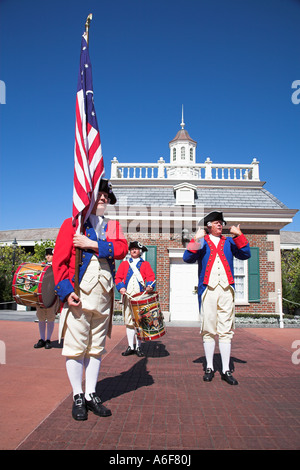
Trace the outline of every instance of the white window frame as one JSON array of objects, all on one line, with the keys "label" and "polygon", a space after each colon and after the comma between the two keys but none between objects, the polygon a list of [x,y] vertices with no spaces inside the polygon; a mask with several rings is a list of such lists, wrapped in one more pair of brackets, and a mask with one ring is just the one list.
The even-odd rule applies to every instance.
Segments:
[{"label": "white window frame", "polygon": [[[249,305],[248,288],[248,264],[247,260],[240,260],[236,258],[235,257],[233,263],[234,269],[235,285],[237,285],[237,282],[238,278],[242,281],[243,289],[243,296],[239,298],[235,298],[235,304],[238,305]],[[238,265],[243,266],[243,272],[241,273],[238,272]],[[237,289],[236,292],[237,294]]]},{"label": "white window frame", "polygon": [[175,205],[194,205],[195,203],[195,198],[196,186],[192,185],[188,183],[181,183],[178,185],[174,186],[174,190],[176,195],[176,201]]}]

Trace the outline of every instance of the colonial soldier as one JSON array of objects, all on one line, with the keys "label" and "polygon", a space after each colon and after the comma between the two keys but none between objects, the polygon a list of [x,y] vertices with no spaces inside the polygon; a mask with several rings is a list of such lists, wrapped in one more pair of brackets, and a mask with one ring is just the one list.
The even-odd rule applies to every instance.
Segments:
[{"label": "colonial soldier", "polygon": [[233,257],[243,260],[250,258],[250,248],[247,240],[240,230],[240,225],[230,227],[230,233],[234,236],[225,238],[222,234],[223,227],[226,223],[221,212],[213,211],[204,218],[204,222],[207,232],[199,226],[194,239],[189,243],[182,259],[188,263],[198,262],[199,281],[198,286],[198,294],[201,323],[201,331],[207,364],[203,380],[211,381],[214,376],[213,360],[215,348],[215,336],[219,336],[219,347],[222,363],[222,369],[221,378],[231,385],[238,385],[237,381],[232,375],[229,367],[234,321],[234,280]]},{"label": "colonial soldier", "polygon": [[[70,218],[65,220],[60,228],[55,247],[53,262],[53,269],[57,295],[65,303],[60,318],[59,338],[64,337],[62,354],[66,357],[66,368],[73,391],[74,401],[72,411],[72,415],[75,420],[86,420],[89,409],[99,416],[108,416],[112,414],[102,403],[96,392],[96,387],[102,356],[105,351],[106,336],[111,334],[114,297],[114,280],[115,270],[114,259],[123,259],[128,251],[128,245],[119,222],[103,218],[107,203],[116,204],[116,198],[108,180],[102,179],[99,188],[99,194],[91,214],[84,226],[83,234],[76,234]],[[76,248],[82,249],[82,262],[79,269],[79,281],[80,295],[75,294],[74,283]],[[84,368],[86,382],[84,394],[82,388],[82,381]]]},{"label": "colonial soldier", "polygon": [[[50,308],[44,308],[38,305],[36,309],[37,318],[38,318],[40,338],[36,344],[34,344],[34,348],[40,348],[45,347],[45,349],[51,349],[51,338],[54,328],[54,324],[56,316],[60,309],[60,302],[57,296],[54,303]],[[45,250],[45,257],[48,265],[52,265],[53,253],[53,248],[47,247]],[[47,335],[46,332],[46,327],[47,329]]]},{"label": "colonial soldier", "polygon": [[144,356],[144,355],[140,347],[141,343],[137,336],[132,318],[131,306],[127,294],[131,296],[143,291],[150,293],[154,290],[155,284],[155,275],[149,262],[144,260],[141,256],[143,252],[148,251],[146,247],[138,241],[134,241],[129,243],[130,258],[121,263],[117,271],[115,280],[118,291],[123,295],[122,304],[125,326],[126,324],[126,330],[128,343],[128,347],[121,355],[126,356],[136,353],[140,357]]}]

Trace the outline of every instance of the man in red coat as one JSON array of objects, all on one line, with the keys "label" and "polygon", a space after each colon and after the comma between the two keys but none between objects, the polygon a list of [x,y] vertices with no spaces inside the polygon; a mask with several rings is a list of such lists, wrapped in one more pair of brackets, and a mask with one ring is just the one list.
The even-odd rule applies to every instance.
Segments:
[{"label": "man in red coat", "polygon": [[[207,364],[203,380],[210,383],[214,376],[214,368],[213,363],[215,347],[215,337],[219,337],[219,348],[222,364],[221,378],[231,385],[237,385],[238,381],[231,375],[230,366],[231,341],[233,336],[235,299],[234,288],[234,276],[233,261],[234,257],[241,260],[249,259],[251,255],[249,243],[245,235],[241,232],[240,225],[230,227],[230,233],[234,237],[226,237],[222,236],[223,226],[227,224],[223,217],[223,212],[213,211],[205,216],[200,223],[194,238],[188,245],[183,256],[183,260],[188,263],[198,263],[198,295],[201,324],[201,332]],[[206,229],[201,228],[203,222]]]},{"label": "man in red coat", "polygon": [[[96,392],[96,386],[100,369],[102,355],[105,351],[106,336],[111,334],[114,297],[115,259],[122,259],[127,255],[128,245],[119,222],[103,218],[107,203],[114,204],[116,199],[108,180],[101,179],[98,197],[91,214],[85,225],[82,234],[76,234],[70,218],[65,220],[60,229],[56,242],[52,264],[57,295],[64,304],[60,317],[59,334],[59,339],[64,338],[62,354],[66,357],[66,366],[74,397],[72,415],[75,420],[86,420],[88,409],[100,416],[108,416],[112,414],[102,403]],[[76,248],[80,248],[82,252],[82,262],[79,268],[79,292],[75,294],[74,287]],[[83,372],[85,368],[85,394],[82,389]]]},{"label": "man in red coat", "polygon": [[123,312],[128,342],[128,348],[121,355],[126,356],[136,353],[140,357],[144,356],[143,352],[141,351],[139,338],[137,336],[132,318],[131,307],[129,300],[126,294],[133,295],[146,290],[147,293],[151,293],[154,289],[155,285],[155,275],[149,262],[142,259],[141,257],[142,253],[148,251],[146,247],[136,240],[132,242],[130,242],[129,249],[131,257],[129,259],[122,262],[117,270],[115,282],[118,290],[123,296]]}]

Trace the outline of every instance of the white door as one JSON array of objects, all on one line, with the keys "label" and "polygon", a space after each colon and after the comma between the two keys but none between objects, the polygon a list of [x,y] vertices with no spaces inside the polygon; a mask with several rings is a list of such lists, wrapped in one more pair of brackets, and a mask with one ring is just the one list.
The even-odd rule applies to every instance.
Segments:
[{"label": "white door", "polygon": [[199,309],[197,289],[198,283],[198,264],[188,264],[179,258],[174,258],[170,260],[170,321],[199,321]]}]

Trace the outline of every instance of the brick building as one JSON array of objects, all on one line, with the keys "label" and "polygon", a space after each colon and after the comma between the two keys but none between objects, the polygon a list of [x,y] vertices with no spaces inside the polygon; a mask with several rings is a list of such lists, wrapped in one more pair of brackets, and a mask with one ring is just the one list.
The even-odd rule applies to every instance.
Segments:
[{"label": "brick building", "polygon": [[252,255],[250,260],[244,261],[236,260],[235,270],[236,284],[236,313],[279,313],[281,279],[280,230],[291,222],[297,211],[288,208],[265,188],[259,176],[259,162],[254,158],[250,164],[215,164],[208,157],[204,163],[196,163],[196,152],[197,142],[190,137],[185,127],[182,116],[181,127],[174,138],[169,142],[170,158],[168,164],[162,157],[155,163],[120,163],[115,157],[111,163],[111,180],[118,202],[116,206],[109,207],[108,216],[119,219],[129,240],[139,240],[148,246],[147,258],[151,263],[156,273],[157,285],[162,309],[169,321],[184,320],[198,320],[198,305],[196,287],[198,283],[197,266],[184,263],[182,257],[186,245],[196,231],[198,221],[207,213],[213,210],[223,211],[227,225],[223,233],[229,237],[229,226],[240,224],[250,243]]},{"label": "brick building", "polygon": [[[259,172],[259,162],[254,158],[250,164],[215,164],[208,158],[202,163],[196,163],[196,154],[197,142],[190,137],[185,127],[182,116],[181,126],[175,137],[169,143],[170,155],[168,163],[162,157],[155,163],[120,163],[115,157],[111,163],[111,181],[118,200],[116,206],[108,206],[107,216],[119,219],[129,241],[138,239],[149,247],[146,256],[156,273],[157,284],[162,310],[170,321],[182,320],[198,321],[198,302],[196,288],[198,283],[197,266],[184,263],[182,257],[186,245],[196,231],[198,222],[205,214],[213,210],[221,210],[227,222],[224,232],[224,236],[229,236],[229,226],[239,224],[250,242],[252,255],[249,261],[236,261],[235,269],[236,291],[236,313],[279,313],[281,278],[280,230],[291,222],[298,210],[288,208],[265,188],[265,182],[260,181]],[[0,232],[0,244],[10,244],[14,241],[30,250],[36,242],[48,239],[55,240],[59,228],[6,231]]]}]

